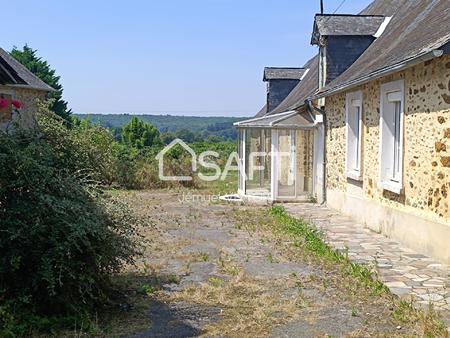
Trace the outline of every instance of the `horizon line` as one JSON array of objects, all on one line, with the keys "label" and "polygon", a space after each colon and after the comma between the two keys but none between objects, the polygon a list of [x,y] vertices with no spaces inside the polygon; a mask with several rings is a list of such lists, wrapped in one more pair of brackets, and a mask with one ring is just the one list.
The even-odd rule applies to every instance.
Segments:
[{"label": "horizon line", "polygon": [[[237,114],[235,115],[217,115],[223,112],[215,111],[167,111],[163,112],[157,111],[148,111],[146,112],[72,112],[72,114],[79,115],[144,115],[167,116],[174,116],[197,117],[227,117],[231,118],[236,117],[250,117],[253,115],[239,112],[228,112],[228,114]],[[211,114],[215,115],[197,115],[200,114],[206,114],[204,113]]]}]

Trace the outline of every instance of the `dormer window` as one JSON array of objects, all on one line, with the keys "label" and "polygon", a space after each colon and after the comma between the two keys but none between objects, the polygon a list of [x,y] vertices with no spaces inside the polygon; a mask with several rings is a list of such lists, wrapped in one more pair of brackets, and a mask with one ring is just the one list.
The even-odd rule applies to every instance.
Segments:
[{"label": "dormer window", "polygon": [[384,16],[349,15],[335,15],[317,14],[315,18],[311,44],[319,46],[319,89],[324,87],[350,67],[364,52],[376,38],[375,36],[381,34],[387,24]]},{"label": "dormer window", "polygon": [[289,94],[297,85],[303,78],[307,71],[303,68],[288,68],[266,67],[264,70],[264,74],[263,81],[267,83],[267,100],[266,105],[269,112],[276,108]]}]

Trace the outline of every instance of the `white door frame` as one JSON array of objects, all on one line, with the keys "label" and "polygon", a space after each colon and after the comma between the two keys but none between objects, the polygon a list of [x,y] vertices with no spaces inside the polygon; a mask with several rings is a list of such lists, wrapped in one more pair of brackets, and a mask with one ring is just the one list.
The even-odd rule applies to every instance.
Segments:
[{"label": "white door frame", "polygon": [[241,139],[241,135],[239,132],[239,145],[242,156],[243,157],[239,159],[239,182],[238,191],[240,195],[245,195],[246,191],[246,173],[245,169],[246,157],[246,130],[241,128],[240,132],[242,132],[242,142]]}]

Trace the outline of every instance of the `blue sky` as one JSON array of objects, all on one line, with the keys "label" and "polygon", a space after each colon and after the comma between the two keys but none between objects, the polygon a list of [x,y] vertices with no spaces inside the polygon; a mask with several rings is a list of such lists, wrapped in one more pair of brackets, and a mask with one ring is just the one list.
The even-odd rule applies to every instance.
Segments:
[{"label": "blue sky", "polygon": [[[15,0],[2,3],[3,20],[2,27],[9,27],[2,36],[1,47],[9,50],[15,45],[20,46],[27,43],[53,66],[61,77],[66,99],[75,112],[106,112],[165,113],[184,115],[205,115],[248,116],[257,112],[264,102],[266,90],[261,78],[264,66],[302,66],[317,50],[309,44],[314,13],[319,11],[319,0],[280,0],[276,1],[246,0],[130,0],[126,1],[82,0],[71,1],[51,0]],[[371,0],[346,0],[337,13],[357,13],[369,4]],[[343,0],[324,0],[326,13],[333,12]]]}]

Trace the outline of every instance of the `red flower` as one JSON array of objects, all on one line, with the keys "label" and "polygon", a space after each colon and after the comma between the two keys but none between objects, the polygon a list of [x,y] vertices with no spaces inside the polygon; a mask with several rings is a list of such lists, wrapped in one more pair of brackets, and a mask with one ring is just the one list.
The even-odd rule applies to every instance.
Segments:
[{"label": "red flower", "polygon": [[20,101],[16,100],[12,100],[12,104],[16,109],[20,109],[22,107],[22,103]]},{"label": "red flower", "polygon": [[8,105],[8,100],[3,98],[0,98],[0,109],[6,108]]}]

